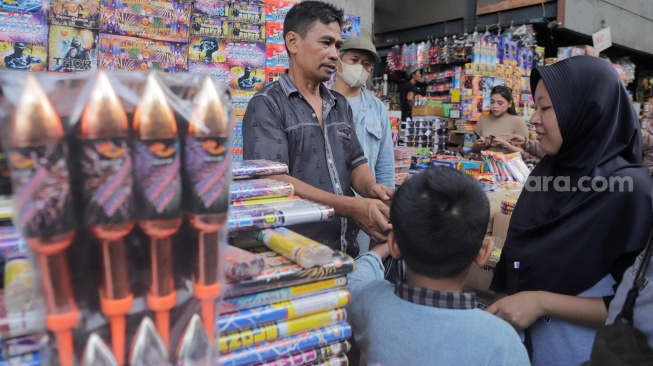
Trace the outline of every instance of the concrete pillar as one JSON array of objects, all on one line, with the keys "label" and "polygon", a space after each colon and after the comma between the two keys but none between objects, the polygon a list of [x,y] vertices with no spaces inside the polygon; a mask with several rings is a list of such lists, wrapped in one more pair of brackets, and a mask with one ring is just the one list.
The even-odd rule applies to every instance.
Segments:
[{"label": "concrete pillar", "polygon": [[356,15],[361,17],[361,35],[372,38],[374,33],[373,29],[375,0],[324,0],[327,2],[335,5],[343,9],[346,14]]}]

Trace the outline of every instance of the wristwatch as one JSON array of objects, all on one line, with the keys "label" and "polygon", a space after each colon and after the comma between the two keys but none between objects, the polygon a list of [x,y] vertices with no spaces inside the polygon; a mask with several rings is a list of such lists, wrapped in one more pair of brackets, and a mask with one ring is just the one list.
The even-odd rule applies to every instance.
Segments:
[{"label": "wristwatch", "polygon": [[508,145],[507,144],[503,146],[503,150],[508,150]]},{"label": "wristwatch", "polygon": [[526,139],[526,140],[523,146],[524,150],[528,149],[530,145],[531,141],[530,143],[530,139]]}]

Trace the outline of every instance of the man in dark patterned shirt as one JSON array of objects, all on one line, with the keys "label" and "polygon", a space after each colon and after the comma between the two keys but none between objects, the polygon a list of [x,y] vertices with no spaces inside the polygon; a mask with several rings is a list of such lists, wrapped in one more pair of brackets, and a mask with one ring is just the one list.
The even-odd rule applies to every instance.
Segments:
[{"label": "man in dark patterned shirt", "polygon": [[[350,106],[341,94],[328,90],[322,83],[329,80],[336,69],[341,43],[342,10],[320,1],[305,1],[293,7],[284,20],[284,38],[290,61],[290,69],[279,80],[265,87],[250,101],[243,121],[244,159],[267,159],[289,164],[290,176],[275,176],[275,179],[293,183],[297,195],[333,207],[338,217],[329,222],[295,226],[293,230],[336,249],[357,256],[358,250],[355,240],[359,226],[377,242],[384,242],[390,229],[388,205],[394,190],[376,183],[357,137]],[[363,197],[355,199],[354,190]]]}]

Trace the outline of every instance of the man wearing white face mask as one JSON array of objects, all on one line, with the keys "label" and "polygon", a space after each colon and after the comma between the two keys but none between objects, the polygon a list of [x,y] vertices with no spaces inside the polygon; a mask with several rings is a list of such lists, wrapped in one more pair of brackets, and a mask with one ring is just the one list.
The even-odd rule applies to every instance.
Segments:
[{"label": "man wearing white face mask", "polygon": [[[354,123],[358,137],[368,162],[377,182],[388,187],[394,187],[394,165],[392,145],[391,127],[387,111],[383,103],[364,87],[367,80],[374,69],[374,64],[382,62],[371,40],[362,37],[352,36],[345,40],[340,51],[340,61],[338,62],[336,80],[332,89],[344,95],[351,106]],[[357,238],[362,253],[366,252],[369,248],[370,239],[368,235],[361,231]]]}]

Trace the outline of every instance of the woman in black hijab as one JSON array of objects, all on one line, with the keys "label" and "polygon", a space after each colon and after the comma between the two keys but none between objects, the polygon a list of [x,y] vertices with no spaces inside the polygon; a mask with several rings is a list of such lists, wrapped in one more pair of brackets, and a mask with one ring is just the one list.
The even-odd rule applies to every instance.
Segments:
[{"label": "woman in black hijab", "polygon": [[520,330],[525,329],[526,346],[532,351],[533,365],[577,365],[588,360],[596,328],[603,325],[607,316],[606,303],[614,293],[614,284],[620,281],[624,271],[645,245],[653,223],[652,196],[653,184],[645,167],[641,165],[641,138],[638,120],[625,90],[614,68],[607,62],[599,58],[581,56],[562,61],[550,66],[536,68],[531,74],[531,85],[537,110],[531,121],[539,135],[538,140],[547,154],[531,173],[514,211],[500,262],[497,266],[491,288],[508,296],[495,302],[487,310],[504,319]]}]

